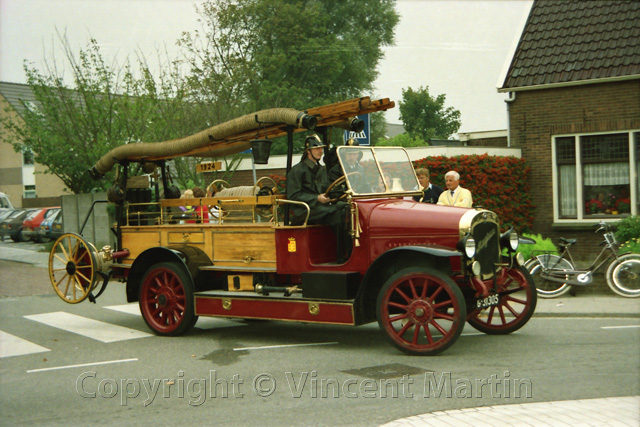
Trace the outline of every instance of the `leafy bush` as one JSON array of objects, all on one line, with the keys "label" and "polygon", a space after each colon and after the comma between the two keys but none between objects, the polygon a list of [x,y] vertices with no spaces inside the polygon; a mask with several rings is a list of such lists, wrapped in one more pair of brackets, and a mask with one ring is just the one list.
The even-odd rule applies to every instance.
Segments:
[{"label": "leafy bush", "polygon": [[286,177],[280,175],[276,175],[274,174],[268,176],[272,179],[273,179],[276,184],[276,188],[277,188],[279,194],[286,194]]},{"label": "leafy bush", "polygon": [[631,240],[632,238],[636,238],[640,237],[640,216],[634,215],[635,216],[630,216],[614,223],[616,239],[620,242],[625,242]]},{"label": "leafy bush", "polygon": [[535,240],[537,242],[534,244],[524,244],[521,242],[516,252],[522,253],[525,260],[530,259],[534,255],[538,255],[542,253],[554,253],[559,254],[558,250],[556,246],[550,238],[544,238],[539,234],[535,235],[525,233],[520,236]]},{"label": "leafy bush", "polygon": [[530,170],[524,159],[513,157],[490,156],[484,153],[483,155],[465,155],[453,157],[440,156],[436,157],[429,157],[413,162],[416,168],[427,167],[431,174],[431,182],[444,188],[444,175],[451,170],[457,171],[460,175],[460,185],[471,191],[473,199],[473,206],[486,208],[496,213],[501,220],[502,232],[512,226],[520,233],[530,231],[533,224],[535,207],[532,202],[528,181]]},{"label": "leafy bush", "polygon": [[619,221],[614,224],[615,230],[616,228],[615,235],[617,241],[623,243],[620,248],[619,253],[631,252],[634,253],[640,253],[640,216],[634,215],[635,216],[630,216]]},{"label": "leafy bush", "polygon": [[640,238],[632,238],[624,243],[624,244],[620,246],[619,250],[619,254],[627,253],[629,252],[633,253],[640,254]]}]

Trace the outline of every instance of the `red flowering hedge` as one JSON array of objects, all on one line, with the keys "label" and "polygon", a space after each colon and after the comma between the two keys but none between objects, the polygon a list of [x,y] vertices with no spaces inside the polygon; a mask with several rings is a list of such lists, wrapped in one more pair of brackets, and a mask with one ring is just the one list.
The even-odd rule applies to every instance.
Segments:
[{"label": "red flowering hedge", "polygon": [[421,159],[414,162],[416,168],[427,167],[430,171],[430,181],[445,189],[444,180],[445,173],[451,170],[457,171],[460,175],[460,186],[469,189],[472,194],[474,207],[482,207],[495,212],[500,217],[502,232],[513,226],[519,233],[530,232],[533,222],[534,206],[531,199],[528,179],[530,172],[530,168],[523,159],[512,157],[491,156],[485,154],[481,155],[465,155],[453,157],[440,156]]},{"label": "red flowering hedge", "polygon": [[[422,168],[427,167],[430,171],[430,178],[431,182],[446,189],[444,182],[444,174],[451,170],[456,170],[460,175],[460,185],[470,190],[473,198],[473,207],[483,207],[496,213],[500,217],[502,232],[513,226],[519,233],[530,232],[533,224],[533,215],[534,207],[529,192],[528,177],[530,173],[530,169],[524,160],[512,157],[489,156],[485,155],[467,155],[452,157],[441,156],[424,158],[414,162],[414,168]],[[285,194],[286,177],[276,175],[270,175],[276,183],[281,194]]]}]

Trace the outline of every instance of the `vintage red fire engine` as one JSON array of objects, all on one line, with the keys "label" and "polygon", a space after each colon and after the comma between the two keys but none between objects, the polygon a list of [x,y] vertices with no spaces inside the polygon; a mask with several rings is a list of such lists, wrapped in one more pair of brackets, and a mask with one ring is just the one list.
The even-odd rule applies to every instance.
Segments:
[{"label": "vintage red fire engine", "polygon": [[[515,252],[520,238],[512,228],[501,233],[498,215],[485,209],[450,207],[415,202],[411,197],[420,194],[420,187],[405,149],[341,145],[336,151],[342,166],[349,153],[357,153],[362,171],[341,176],[328,193],[348,204],[348,213],[345,217],[349,254],[345,262],[337,259],[335,233],[326,225],[291,225],[287,208],[294,204],[308,208],[304,203],[285,199],[271,178],[260,178],[254,186],[230,187],[220,179],[209,184],[207,196],[188,200],[198,213],[207,212],[208,219],[201,216],[185,218],[180,208],[186,202],[170,183],[170,159],[183,156],[218,157],[243,151],[253,145],[254,156],[261,156],[273,138],[285,137],[288,144],[288,170],[293,160],[293,133],[314,131],[326,138],[330,127],[360,130],[359,115],[394,107],[388,99],[373,101],[366,97],[301,111],[280,108],[247,115],[182,139],[158,143],[131,144],[118,147],[99,160],[90,171],[97,179],[116,166],[116,183],[107,194],[116,207],[115,248],[97,249],[78,234],[66,233],[55,242],[50,255],[50,279],[57,294],[67,303],[96,300],[111,278],[126,282],[127,301],[138,301],[145,323],[158,335],[186,334],[201,316],[307,322],[358,326],[377,321],[386,338],[399,349],[411,354],[434,355],[446,349],[456,341],[466,323],[487,334],[507,334],[521,328],[530,318],[536,306],[536,287]],[[147,174],[131,176],[134,165]]]}]

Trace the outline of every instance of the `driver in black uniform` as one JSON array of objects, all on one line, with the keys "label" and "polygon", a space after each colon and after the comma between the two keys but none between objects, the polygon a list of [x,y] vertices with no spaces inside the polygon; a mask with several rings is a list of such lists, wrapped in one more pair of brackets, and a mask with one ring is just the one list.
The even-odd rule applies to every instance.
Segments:
[{"label": "driver in black uniform", "polygon": [[[363,152],[359,150],[344,150],[341,155],[342,161],[342,169],[338,162],[336,161],[334,166],[329,169],[329,180],[332,182],[344,175],[348,177],[349,182],[355,193],[359,193],[362,194],[371,192],[370,186],[366,183],[365,176],[365,171],[360,162],[363,156]],[[354,138],[351,138],[346,141],[345,146],[350,146],[354,147],[359,145],[358,141]],[[324,161],[327,162],[326,156]]]},{"label": "driver in black uniform", "polygon": [[[345,259],[345,243],[347,204],[341,201],[330,203],[331,198],[324,194],[330,184],[326,169],[320,163],[325,145],[317,134],[312,134],[305,139],[305,149],[302,159],[297,165],[293,166],[287,176],[286,187],[287,198],[291,200],[305,202],[310,208],[308,224],[326,224],[332,227],[336,234],[337,246],[337,262],[342,263]],[[299,225],[303,223],[306,215],[306,209],[301,206],[292,205],[290,209],[292,225]]]}]

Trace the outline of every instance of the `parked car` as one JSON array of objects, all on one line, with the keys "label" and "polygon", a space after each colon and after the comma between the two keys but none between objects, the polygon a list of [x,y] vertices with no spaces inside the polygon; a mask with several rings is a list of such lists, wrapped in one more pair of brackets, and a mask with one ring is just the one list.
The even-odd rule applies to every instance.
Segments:
[{"label": "parked car", "polygon": [[38,238],[40,242],[47,242],[53,239],[55,240],[63,234],[62,214],[62,210],[60,209],[55,214],[51,215],[43,220],[38,230]]},{"label": "parked car", "polygon": [[31,240],[35,242],[40,242],[39,229],[41,224],[43,220],[53,216],[60,210],[60,206],[56,207],[50,207],[37,209],[25,218],[23,225],[23,237],[27,240]]},{"label": "parked car", "polygon": [[9,217],[12,214],[18,210],[12,208],[12,209],[8,209],[0,211],[0,221],[4,220],[4,219]]},{"label": "parked car", "polygon": [[[0,224],[7,218],[17,211],[19,211],[16,209],[8,209],[0,211]],[[1,230],[0,229],[0,238],[3,242],[5,238],[5,234],[2,234]]]},{"label": "parked car", "polygon": [[9,212],[10,212],[14,210],[14,208],[11,202],[8,197],[5,193],[0,192],[0,218],[2,218],[2,215],[6,215],[8,211]]},{"label": "parked car", "polygon": [[17,210],[0,222],[0,233],[3,241],[5,237],[9,237],[16,242],[20,242],[25,240],[23,233],[23,223],[25,218],[30,214],[37,211],[37,209],[24,209],[20,210]]}]

